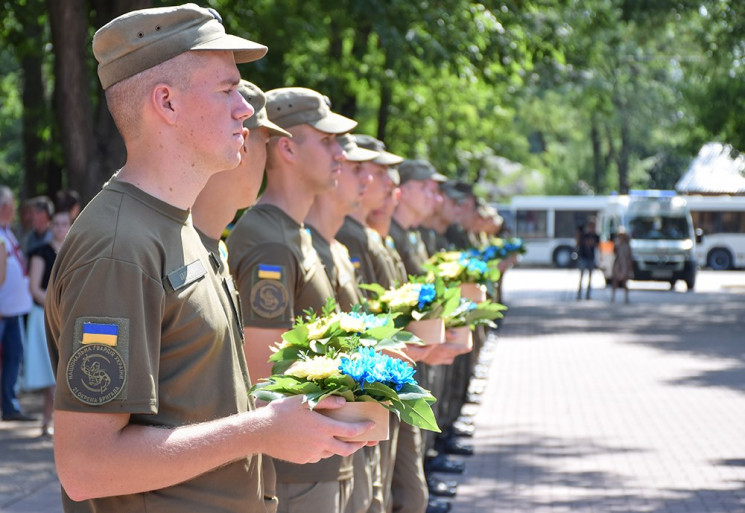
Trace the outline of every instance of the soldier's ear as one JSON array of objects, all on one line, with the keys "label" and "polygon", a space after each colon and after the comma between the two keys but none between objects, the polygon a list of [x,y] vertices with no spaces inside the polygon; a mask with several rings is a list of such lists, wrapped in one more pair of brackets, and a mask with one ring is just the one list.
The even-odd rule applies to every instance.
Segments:
[{"label": "soldier's ear", "polygon": [[284,136],[280,136],[277,141],[277,148],[279,152],[285,159],[290,160],[294,160],[296,156],[296,148],[291,138]]},{"label": "soldier's ear", "polygon": [[152,91],[150,97],[150,104],[155,113],[167,123],[171,124],[175,123],[178,112],[178,104],[175,100],[175,91],[168,84],[160,83],[155,86]]}]

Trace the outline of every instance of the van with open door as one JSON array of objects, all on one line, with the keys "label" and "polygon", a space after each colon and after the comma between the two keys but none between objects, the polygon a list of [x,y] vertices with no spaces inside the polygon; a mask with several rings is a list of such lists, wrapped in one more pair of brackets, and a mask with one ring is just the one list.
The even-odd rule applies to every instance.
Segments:
[{"label": "van with open door", "polygon": [[684,197],[678,195],[673,191],[649,190],[645,191],[632,191],[627,195],[611,196],[606,206],[598,216],[597,228],[599,232],[600,242],[598,254],[598,265],[602,270],[607,283],[611,282],[614,257],[614,241],[619,227],[624,226],[629,235],[633,256],[634,280],[669,282],[672,289],[678,280],[684,281],[688,290],[692,291],[695,285],[697,267],[695,234],[690,211]]}]

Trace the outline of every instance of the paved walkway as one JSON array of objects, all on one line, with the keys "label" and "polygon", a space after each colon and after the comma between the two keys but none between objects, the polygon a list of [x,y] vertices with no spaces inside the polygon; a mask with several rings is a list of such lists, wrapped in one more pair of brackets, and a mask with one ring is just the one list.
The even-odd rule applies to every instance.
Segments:
[{"label": "paved walkway", "polygon": [[[509,310],[497,338],[485,347],[485,355],[492,359],[480,369],[484,379],[474,381],[474,388],[484,388],[481,406],[469,405],[478,426],[473,441],[477,454],[469,457],[452,513],[553,512],[591,512],[718,513],[745,512],[745,294],[743,289],[725,287],[693,294],[655,290],[633,290],[632,304],[609,307],[607,290],[596,289],[593,301],[574,302],[574,272],[513,270],[508,273],[504,290]],[[37,438],[38,427],[0,421],[0,513],[60,513],[58,484],[54,473],[51,442]],[[40,412],[39,397],[25,395],[28,411]]]},{"label": "paved walkway", "polygon": [[466,459],[467,468],[454,503],[453,513],[490,512],[594,512],[717,513],[745,511],[745,298],[742,291],[694,294],[659,291],[632,291],[632,304],[610,308],[606,289],[595,290],[595,300],[575,302],[574,275],[549,274],[552,280],[567,280],[546,293],[546,280],[537,275],[540,286],[531,291],[524,281],[532,272],[514,270],[506,275],[505,296],[510,309],[489,354],[491,358],[481,406],[473,408],[477,428],[473,443],[478,454]]}]

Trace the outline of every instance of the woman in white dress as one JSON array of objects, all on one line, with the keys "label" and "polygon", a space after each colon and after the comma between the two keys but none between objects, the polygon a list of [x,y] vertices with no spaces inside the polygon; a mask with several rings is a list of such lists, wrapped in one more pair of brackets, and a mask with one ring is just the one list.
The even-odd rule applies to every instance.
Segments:
[{"label": "woman in white dress", "polygon": [[42,436],[47,437],[52,435],[52,419],[55,378],[50,362],[44,326],[44,303],[51,270],[57,253],[70,227],[70,221],[69,212],[61,211],[53,215],[51,223],[52,241],[35,249],[29,255],[29,287],[34,303],[28,317],[27,326],[27,346],[24,352],[24,373],[23,385],[26,390],[42,390],[44,394],[44,405],[42,425]]}]

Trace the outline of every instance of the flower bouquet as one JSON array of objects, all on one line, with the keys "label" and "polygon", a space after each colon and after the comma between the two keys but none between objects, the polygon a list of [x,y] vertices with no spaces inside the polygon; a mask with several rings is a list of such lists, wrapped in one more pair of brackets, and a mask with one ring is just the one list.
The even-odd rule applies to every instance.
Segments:
[{"label": "flower bouquet", "polygon": [[515,237],[507,239],[497,238],[492,239],[491,243],[483,248],[469,250],[470,254],[487,262],[495,260],[499,260],[526,253],[526,250],[522,238]]},{"label": "flower bouquet", "polygon": [[[293,363],[281,374],[275,374],[253,386],[250,393],[258,399],[269,401],[285,396],[303,394],[312,410],[324,398],[331,395],[343,396],[349,403],[375,403],[397,414],[402,421],[421,428],[440,432],[430,406],[435,400],[431,393],[418,385],[414,378],[415,370],[405,362],[375,351],[372,347],[357,345],[355,349],[347,353],[330,350],[325,355],[304,356]],[[388,420],[377,421],[378,427],[387,426]],[[365,433],[362,439],[371,440],[385,438],[371,438],[369,433]]]},{"label": "flower bouquet", "polygon": [[499,280],[501,273],[498,267],[498,260],[486,261],[482,260],[480,256],[466,252],[450,251],[443,251],[433,255],[425,265],[426,269],[435,276],[441,277],[448,286],[459,285],[461,292],[461,296],[476,302],[480,302],[486,300],[486,287]]},{"label": "flower bouquet", "polygon": [[442,251],[434,254],[425,264],[425,268],[436,276],[441,277],[447,286],[456,283],[465,283],[484,284],[499,280],[500,272],[495,263],[486,261],[479,255],[475,255],[468,252],[450,251]]},{"label": "flower bouquet", "polygon": [[445,318],[445,324],[447,328],[467,327],[472,329],[479,325],[486,325],[491,327],[495,327],[494,320],[504,317],[502,313],[507,307],[499,303],[488,300],[478,303],[462,298],[459,305],[449,316]]},{"label": "flower bouquet", "polygon": [[430,344],[438,344],[444,342],[445,336],[443,319],[452,313],[458,305],[460,298],[460,290],[456,287],[447,287],[441,278],[435,277],[433,283],[426,283],[426,277],[417,278],[399,287],[386,290],[378,284],[364,284],[359,286],[373,292],[376,298],[367,300],[368,309],[374,312],[380,312],[396,315],[395,324],[413,333],[419,338]]},{"label": "flower bouquet", "polygon": [[330,297],[319,316],[310,310],[298,318],[292,330],[285,332],[282,336],[282,342],[273,347],[273,353],[269,359],[273,364],[272,373],[281,375],[293,364],[300,359],[339,353],[351,353],[358,347],[370,347],[403,356],[401,350],[408,344],[423,344],[417,337],[395,326],[393,314],[371,314],[362,311],[362,305],[356,305],[351,312],[343,313],[336,312],[336,302]]}]

